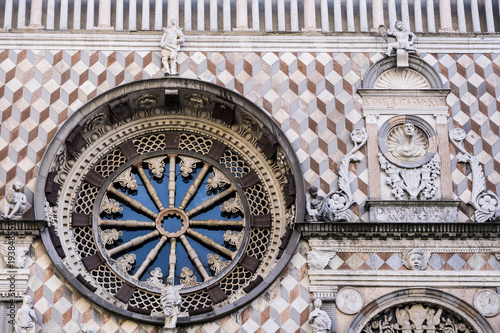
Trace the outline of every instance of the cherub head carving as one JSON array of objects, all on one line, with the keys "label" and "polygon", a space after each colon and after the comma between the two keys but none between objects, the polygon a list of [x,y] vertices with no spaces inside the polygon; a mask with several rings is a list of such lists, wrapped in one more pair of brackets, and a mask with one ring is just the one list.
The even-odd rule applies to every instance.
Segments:
[{"label": "cherub head carving", "polygon": [[413,249],[413,250],[406,252],[403,253],[403,262],[404,266],[411,270],[425,270],[426,267],[430,256],[430,252],[425,252],[419,249]]}]

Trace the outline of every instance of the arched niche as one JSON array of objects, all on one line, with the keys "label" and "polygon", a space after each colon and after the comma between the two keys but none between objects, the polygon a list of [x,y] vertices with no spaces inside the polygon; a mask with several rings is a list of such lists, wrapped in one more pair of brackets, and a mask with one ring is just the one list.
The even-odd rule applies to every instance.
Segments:
[{"label": "arched niche", "polygon": [[[383,332],[383,326],[392,328],[397,327],[399,332],[413,333],[417,332],[432,331],[432,326],[436,327],[435,332],[443,332],[442,328],[438,330],[439,325],[433,325],[430,318],[435,318],[435,324],[439,318],[439,324],[443,323],[443,327],[447,325],[457,325],[454,327],[465,329],[457,332],[468,332],[483,333],[491,333],[495,332],[487,320],[469,304],[454,295],[433,288],[410,288],[394,291],[384,295],[371,302],[358,313],[349,326],[347,333],[376,332]],[[400,325],[403,321],[407,323],[406,329]]]},{"label": "arched niche", "polygon": [[[406,80],[408,84],[414,84],[415,89],[442,89],[443,85],[437,72],[427,63],[419,58],[413,57],[409,57],[409,67],[402,68],[398,68],[396,62],[396,57],[387,57],[376,63],[369,69],[363,81],[362,89],[384,89],[382,87],[377,88],[377,84],[383,76],[387,76],[394,73],[403,82]],[[399,88],[394,89],[409,89],[409,87],[402,86]],[[424,79],[429,84],[427,85],[424,84]]]}]

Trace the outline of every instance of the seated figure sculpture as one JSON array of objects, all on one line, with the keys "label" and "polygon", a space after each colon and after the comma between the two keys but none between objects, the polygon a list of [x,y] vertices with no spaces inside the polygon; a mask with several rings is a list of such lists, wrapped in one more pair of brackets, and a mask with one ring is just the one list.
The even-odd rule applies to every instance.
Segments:
[{"label": "seated figure sculpture", "polygon": [[396,21],[394,26],[395,30],[389,30],[385,32],[385,27],[379,29],[383,37],[387,40],[387,36],[391,36],[396,38],[396,42],[388,42],[386,55],[391,56],[394,50],[403,49],[409,51],[415,52],[416,50],[413,44],[416,40],[416,35],[412,32],[404,29],[402,21]]},{"label": "seated figure sculpture", "polygon": [[19,182],[15,182],[12,187],[12,192],[8,192],[6,196],[6,202],[4,206],[4,211],[3,218],[13,220],[21,220],[27,201],[26,199],[26,195],[21,192],[22,188],[22,184]]},{"label": "seated figure sculpture", "polygon": [[318,188],[312,185],[308,190],[310,197],[308,198],[306,206],[310,221],[319,221],[325,218],[329,222],[337,221],[331,207],[330,206],[323,196],[318,195]]}]

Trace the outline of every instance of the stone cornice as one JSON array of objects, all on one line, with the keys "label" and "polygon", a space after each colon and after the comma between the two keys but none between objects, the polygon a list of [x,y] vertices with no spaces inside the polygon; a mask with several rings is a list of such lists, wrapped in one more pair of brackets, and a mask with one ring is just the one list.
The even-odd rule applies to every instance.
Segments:
[{"label": "stone cornice", "polygon": [[405,239],[434,239],[441,240],[446,239],[450,240],[459,239],[494,239],[500,237],[500,223],[435,223],[431,222],[409,223],[355,223],[335,222],[331,223],[323,222],[302,222],[296,224],[296,230],[300,232],[305,239],[311,238],[332,239],[338,240],[355,238],[358,239],[379,239],[383,240],[392,239],[396,240]]},{"label": "stone cornice", "polygon": [[45,220],[0,220],[0,235],[7,235],[24,236],[29,235],[36,236],[40,235],[40,231],[42,227],[46,222]]},{"label": "stone cornice", "polygon": [[[259,52],[386,52],[386,46],[381,37],[374,34],[365,33],[355,34],[290,33],[278,34],[225,32],[227,33],[210,33],[186,32],[186,42],[181,46],[181,51],[212,51],[229,52],[233,51],[246,52],[250,51]],[[161,31],[139,32],[120,32],[84,31],[80,32],[66,31],[60,32],[24,30],[11,30],[11,32],[0,32],[0,49],[68,50],[135,51],[160,51]],[[500,52],[500,38],[495,35],[468,35],[449,34],[436,36],[419,36],[416,46],[421,53],[491,53]]]}]

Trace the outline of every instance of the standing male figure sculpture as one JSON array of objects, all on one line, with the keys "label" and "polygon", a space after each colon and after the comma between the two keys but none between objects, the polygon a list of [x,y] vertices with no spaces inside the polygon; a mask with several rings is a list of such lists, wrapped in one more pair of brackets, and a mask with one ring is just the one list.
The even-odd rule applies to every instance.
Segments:
[{"label": "standing male figure sculpture", "polygon": [[178,290],[184,286],[182,285],[174,286],[174,280],[173,276],[169,276],[166,283],[165,287],[162,291],[160,300],[163,311],[165,315],[165,320],[164,329],[171,329],[169,330],[163,330],[166,331],[175,331],[178,316],[180,312],[180,307],[182,300]]},{"label": "standing male figure sculpture", "polygon": [[27,294],[23,299],[23,303],[21,307],[16,314],[14,323],[15,333],[35,333],[35,328],[36,318],[35,313],[33,309],[33,305],[31,302],[31,297]]},{"label": "standing male figure sculpture", "polygon": [[166,74],[177,74],[177,54],[180,48],[180,45],[185,41],[184,35],[182,31],[176,24],[177,23],[175,19],[171,19],[171,25],[164,29],[164,33],[161,42],[161,49],[162,62],[165,69]]},{"label": "standing male figure sculpture", "polygon": [[4,211],[3,218],[14,220],[21,220],[27,201],[26,199],[26,195],[21,192],[22,187],[21,183],[16,181],[12,187],[12,192],[7,192],[6,198],[6,202],[4,207]]}]

